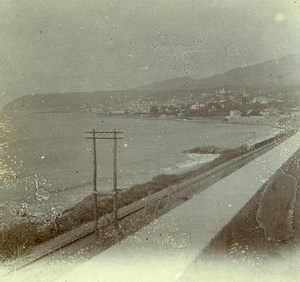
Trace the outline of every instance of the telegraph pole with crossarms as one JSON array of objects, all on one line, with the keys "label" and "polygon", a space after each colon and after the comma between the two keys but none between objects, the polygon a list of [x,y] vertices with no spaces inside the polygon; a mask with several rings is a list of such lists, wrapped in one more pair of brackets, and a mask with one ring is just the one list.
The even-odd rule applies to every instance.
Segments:
[{"label": "telegraph pole with crossarms", "polygon": [[117,140],[122,139],[124,137],[117,134],[123,134],[123,130],[119,131],[115,129],[110,131],[97,131],[93,129],[85,132],[86,136],[84,137],[87,139],[92,139],[93,141],[93,184],[94,206],[94,210],[95,230],[97,238],[99,237],[98,230],[98,212],[97,197],[98,193],[97,188],[97,164],[96,141],[97,139],[108,140],[113,140],[113,195],[114,193],[113,202],[113,213],[115,224],[117,221],[117,213],[118,209],[117,202],[118,193],[117,182]]}]

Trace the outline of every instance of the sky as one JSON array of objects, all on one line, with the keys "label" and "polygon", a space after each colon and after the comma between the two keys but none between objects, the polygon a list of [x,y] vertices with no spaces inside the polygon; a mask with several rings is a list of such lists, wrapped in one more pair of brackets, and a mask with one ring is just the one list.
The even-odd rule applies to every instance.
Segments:
[{"label": "sky", "polygon": [[75,92],[128,89],[179,76],[189,76],[197,79],[225,72],[232,68],[250,65],[294,53],[299,53],[300,39],[300,0],[82,0],[0,0],[0,52],[1,56],[0,71],[0,106],[20,96],[34,93]]}]

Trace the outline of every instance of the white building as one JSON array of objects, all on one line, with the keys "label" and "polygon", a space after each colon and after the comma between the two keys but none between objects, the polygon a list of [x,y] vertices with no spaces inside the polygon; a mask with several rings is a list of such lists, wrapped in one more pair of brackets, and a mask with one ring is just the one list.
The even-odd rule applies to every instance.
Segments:
[{"label": "white building", "polygon": [[268,104],[268,102],[267,98],[262,96],[257,96],[259,97],[254,97],[253,99],[253,103]]}]

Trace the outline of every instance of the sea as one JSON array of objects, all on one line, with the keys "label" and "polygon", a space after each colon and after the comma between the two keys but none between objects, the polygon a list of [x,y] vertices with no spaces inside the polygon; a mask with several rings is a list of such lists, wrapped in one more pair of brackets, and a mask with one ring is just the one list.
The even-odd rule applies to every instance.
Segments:
[{"label": "sea", "polygon": [[[33,113],[24,115],[11,117],[1,113],[0,130],[0,182],[3,189],[15,187],[16,180],[24,186],[30,179],[39,179],[39,183],[45,183],[54,190],[62,190],[92,182],[93,177],[93,147],[92,140],[85,138],[91,136],[85,131],[110,131],[115,129],[124,131],[117,136],[124,138],[117,141],[117,164],[118,188],[124,189],[136,184],[151,180],[153,176],[160,174],[171,174],[185,171],[210,161],[219,156],[214,154],[185,154],[181,152],[197,146],[215,146],[225,148],[235,148],[242,145],[250,145],[275,135],[280,131],[268,125],[258,124],[235,124],[223,122],[204,122],[185,120],[145,119],[139,118],[105,117],[92,113]],[[110,190],[112,186],[113,170],[113,139],[99,139],[96,141],[98,185],[101,190]],[[100,136],[112,137],[112,133]]]}]

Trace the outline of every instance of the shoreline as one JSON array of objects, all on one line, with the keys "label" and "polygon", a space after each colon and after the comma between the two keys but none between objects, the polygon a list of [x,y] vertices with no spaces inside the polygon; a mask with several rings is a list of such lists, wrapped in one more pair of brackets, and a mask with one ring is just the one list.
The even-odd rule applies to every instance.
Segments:
[{"label": "shoreline", "polygon": [[[122,114],[107,114],[94,112],[74,111],[50,111],[52,112],[42,111],[29,112],[19,113],[9,113],[0,111],[0,113],[5,115],[9,117],[17,117],[38,114],[85,114],[90,115],[97,116],[101,118],[115,118],[136,119],[156,121],[167,121],[186,122],[205,123],[228,124],[256,125],[268,126],[272,128],[278,128],[271,124],[266,120],[248,121],[234,120],[228,121],[224,121],[225,116],[220,117],[218,116],[213,116],[210,118],[200,117],[202,118],[185,118],[167,117],[169,116],[163,117],[139,116],[130,115]],[[281,118],[277,117],[277,121]]]},{"label": "shoreline", "polygon": [[[37,210],[45,210],[45,206],[47,206],[51,203],[52,207],[57,206],[65,206],[67,208],[74,203],[81,201],[86,196],[90,195],[90,188],[92,184],[89,175],[74,185],[65,182],[66,185],[54,187],[56,190],[45,188],[44,194],[50,194],[49,199],[40,201],[40,200],[36,198],[35,189],[33,191],[25,192],[21,195],[17,195],[17,191],[9,191],[3,190],[4,199],[0,211],[9,213],[21,207],[22,202],[28,202],[30,207],[29,211],[38,214]],[[142,184],[161,174],[183,174],[200,168],[209,164],[219,157],[217,153],[212,155],[210,159],[206,159],[206,153],[199,155],[194,155],[180,154],[180,149],[175,153],[181,155],[181,158],[177,159],[169,164],[167,163],[165,167],[161,162],[160,167],[155,165],[155,168],[151,175],[150,170],[151,169],[142,171],[136,170],[135,173],[132,169],[132,174],[128,177],[120,178],[119,187],[124,186],[127,190],[132,186]],[[99,187],[101,192],[110,191],[112,186],[110,180],[106,176],[99,179]],[[96,113],[87,113],[69,112],[63,114],[79,114],[87,115],[94,117]],[[65,203],[61,198],[63,194],[67,194],[71,198],[67,200],[68,204]],[[50,209],[46,209],[45,216],[49,217]],[[185,120],[172,119],[169,121],[176,121],[185,122]],[[185,144],[185,147],[191,149],[194,147]],[[155,119],[147,118],[150,121],[155,121]],[[60,116],[57,116],[56,120],[60,120]],[[142,116],[137,118],[145,120]],[[256,143],[260,141],[260,139],[256,139]],[[105,187],[110,187],[103,191]],[[162,121],[167,119],[158,119]],[[105,186],[106,182],[110,183]],[[4,196],[6,192],[8,196]],[[38,114],[45,114],[43,113],[35,113]],[[51,170],[51,167],[46,168]],[[15,216],[11,215],[13,219]],[[54,113],[48,113],[51,115]],[[115,115],[114,118],[118,118]],[[49,118],[48,116],[45,120]]]},{"label": "shoreline", "polygon": [[176,174],[181,173],[198,168],[205,164],[209,163],[220,156],[220,154],[216,154],[204,153],[200,154],[196,153],[184,153],[188,158],[188,160],[178,163],[174,166],[165,168],[160,168],[160,171],[165,173],[168,174]]},{"label": "shoreline", "polygon": [[[208,172],[215,167],[219,165],[223,167],[225,163],[243,155],[244,154],[233,154],[224,155],[217,159],[217,162],[212,161],[211,164],[207,164],[203,169],[193,169],[188,172],[175,175],[161,175],[152,179],[152,181],[138,185],[133,186],[130,190],[122,192],[122,197],[120,198],[119,207],[121,208],[138,200],[149,196],[149,193],[155,193],[160,191],[169,186]],[[77,221],[81,226],[85,222],[91,220],[93,197],[93,195],[90,195],[73,208],[65,211],[63,216],[55,217],[54,230],[49,220],[49,227],[43,225],[37,234],[29,232],[33,239],[36,245],[48,240],[54,239],[53,231],[56,234],[62,234],[71,230],[77,226]],[[112,211],[112,199],[103,195],[104,197],[98,199],[98,203],[100,215],[103,213],[108,213]],[[23,232],[22,229],[27,227],[38,228],[38,222],[32,223],[28,227],[24,221],[22,226],[16,226],[7,232]],[[42,230],[42,238],[36,237]],[[21,250],[25,252],[25,249]]]}]

